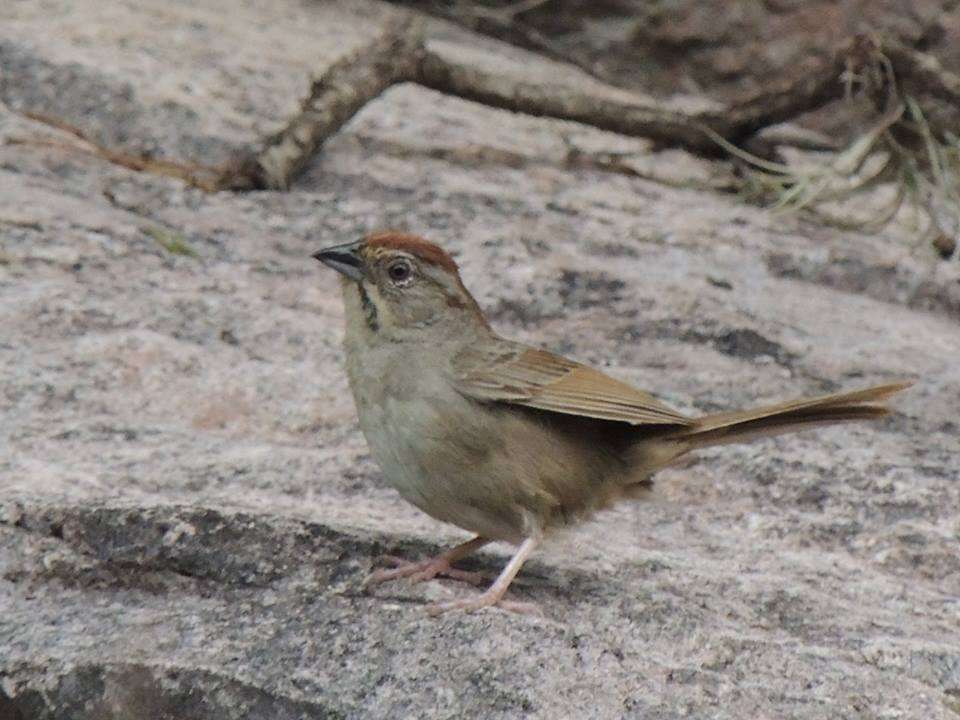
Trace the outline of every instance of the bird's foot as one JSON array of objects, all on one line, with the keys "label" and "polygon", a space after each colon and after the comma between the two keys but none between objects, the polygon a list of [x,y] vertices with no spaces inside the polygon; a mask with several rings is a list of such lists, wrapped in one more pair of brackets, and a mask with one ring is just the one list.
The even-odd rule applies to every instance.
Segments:
[{"label": "bird's foot", "polygon": [[436,557],[421,561],[408,561],[395,556],[384,556],[381,560],[393,567],[387,568],[380,568],[371,573],[364,582],[364,587],[391,581],[400,578],[410,578],[411,582],[418,583],[430,580],[439,577],[445,577],[469,583],[473,585],[482,585],[486,580],[481,573],[462,570],[452,567],[449,559],[444,554]]},{"label": "bird's foot", "polygon": [[498,592],[492,586],[489,590],[473,597],[451,601],[431,604],[426,607],[427,613],[433,616],[452,611],[474,612],[478,610],[495,606],[511,612],[525,614],[538,615],[542,614],[538,606],[532,603],[521,602],[503,599],[503,592]]},{"label": "bird's foot", "polygon": [[471,612],[485,608],[497,606],[509,611],[515,612],[541,614],[535,605],[507,600],[503,599],[509,586],[527,558],[536,547],[539,541],[539,536],[532,536],[525,539],[494,583],[484,592],[475,597],[429,605],[426,609],[430,615],[437,615],[445,612],[457,610]]}]

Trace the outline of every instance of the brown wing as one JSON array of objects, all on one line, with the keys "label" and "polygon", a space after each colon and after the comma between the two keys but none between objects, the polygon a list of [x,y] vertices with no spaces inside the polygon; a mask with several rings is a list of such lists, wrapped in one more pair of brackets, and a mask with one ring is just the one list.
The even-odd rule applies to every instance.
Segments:
[{"label": "brown wing", "polygon": [[644,392],[593,369],[549,352],[505,341],[494,349],[480,350],[468,349],[460,353],[454,360],[455,385],[462,394],[478,400],[512,403],[554,412],[622,422],[634,425],[694,425],[695,421],[681,414]]}]

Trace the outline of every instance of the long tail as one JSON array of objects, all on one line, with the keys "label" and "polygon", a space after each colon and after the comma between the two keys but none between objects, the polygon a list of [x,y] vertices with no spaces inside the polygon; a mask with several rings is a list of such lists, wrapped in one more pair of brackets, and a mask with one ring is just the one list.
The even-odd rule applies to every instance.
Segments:
[{"label": "long tail", "polygon": [[882,401],[911,385],[909,381],[878,386],[857,391],[789,402],[763,408],[704,416],[694,426],[687,428],[676,437],[691,449],[720,444],[745,442],[756,438],[789,432],[815,426],[849,421],[875,419],[889,414],[889,409]]}]

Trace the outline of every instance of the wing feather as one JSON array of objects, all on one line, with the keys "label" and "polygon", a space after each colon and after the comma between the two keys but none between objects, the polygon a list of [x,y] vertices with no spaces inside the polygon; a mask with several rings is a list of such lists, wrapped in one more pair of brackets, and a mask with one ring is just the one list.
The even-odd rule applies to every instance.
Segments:
[{"label": "wing feather", "polygon": [[459,392],[476,400],[509,403],[555,412],[639,425],[695,425],[694,421],[666,405],[647,393],[610,377],[601,372],[547,351],[531,348],[504,340],[492,349],[478,350],[470,348],[460,353],[454,361],[454,383]]}]

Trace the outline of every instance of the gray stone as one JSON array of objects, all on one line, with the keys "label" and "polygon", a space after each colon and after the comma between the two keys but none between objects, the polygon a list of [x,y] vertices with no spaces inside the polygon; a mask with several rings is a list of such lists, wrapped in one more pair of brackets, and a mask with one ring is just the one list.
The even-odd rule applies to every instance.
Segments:
[{"label": "gray stone", "polygon": [[[111,21],[87,2],[44,30],[41,1],[1,10],[0,46],[7,59],[0,123],[0,620],[0,716],[35,718],[390,718],[957,717],[960,688],[960,531],[956,409],[960,400],[959,267],[941,261],[899,224],[873,236],[837,231],[739,203],[738,198],[570,164],[566,145],[635,154],[653,172],[672,173],[678,155],[569,123],[515,116],[411,86],[396,87],[364,109],[324,150],[290,193],[206,194],[169,179],[131,172],[78,149],[71,136],[24,117],[28,79],[45,83],[31,95],[55,103],[47,84],[82,77],[87,87],[130,87],[137,118],[123,142],[109,105],[69,118],[107,142],[158,143],[171,155],[207,134],[212,148],[248,143],[255,132],[230,130],[225,107],[256,132],[292,111],[298,91],[347,41],[369,32],[376,6],[275,2],[225,6],[211,0],[161,11],[221,19],[239,56],[216,44],[212,21],[199,40],[184,39],[176,22],[149,22],[151,4],[129,3]],[[422,604],[473,591],[451,582],[360,589],[375,557],[387,552],[417,558],[465,536],[418,513],[383,484],[358,432],[340,357],[342,313],[337,280],[308,257],[318,248],[383,226],[417,231],[455,252],[467,283],[503,334],[565,352],[652,391],[684,411],[708,411],[902,378],[917,380],[888,420],[709,451],[660,475],[652,502],[621,507],[552,542],[523,570],[511,594],[542,607],[541,618],[493,612],[430,619]],[[233,99],[185,101],[175,128],[161,111],[167,89],[195,79]],[[247,56],[273,74],[229,84],[216,74]],[[464,566],[494,575],[510,550],[496,545]],[[231,104],[250,87],[263,89],[247,108]]]}]

